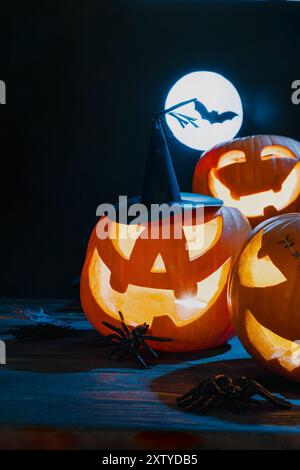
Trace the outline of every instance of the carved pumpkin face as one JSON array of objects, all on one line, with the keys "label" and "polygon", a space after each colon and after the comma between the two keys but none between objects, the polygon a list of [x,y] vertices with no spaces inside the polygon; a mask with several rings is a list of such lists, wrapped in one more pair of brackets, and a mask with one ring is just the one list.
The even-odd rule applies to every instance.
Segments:
[{"label": "carved pumpkin face", "polygon": [[294,380],[300,381],[300,236],[300,214],[287,214],[270,219],[258,226],[238,258],[231,276],[229,292],[229,300],[233,326],[246,349],[255,357],[272,370]]},{"label": "carved pumpkin face", "polygon": [[[102,240],[97,237],[97,226],[92,234],[81,279],[81,298],[83,307],[89,319],[100,332],[107,334],[103,319],[119,326],[118,310],[121,310],[128,324],[134,326],[146,321],[150,326],[152,335],[171,337],[174,341],[170,343],[160,343],[154,346],[163,350],[183,351],[215,347],[225,342],[232,334],[226,296],[228,273],[232,262],[250,232],[250,226],[238,210],[229,208],[223,208],[200,225],[180,225],[183,235],[179,240],[171,235],[171,239],[156,238],[143,238],[142,234],[146,227],[128,226],[110,222],[110,232],[114,235]],[[200,230],[203,237],[193,237]]]},{"label": "carved pumpkin face", "polygon": [[193,192],[201,192],[222,199],[225,205],[238,208],[249,220],[253,227],[267,218],[280,214],[298,210],[300,199],[300,143],[290,138],[275,136],[253,136],[235,140],[215,147],[203,155],[198,162],[194,173],[193,184]]}]

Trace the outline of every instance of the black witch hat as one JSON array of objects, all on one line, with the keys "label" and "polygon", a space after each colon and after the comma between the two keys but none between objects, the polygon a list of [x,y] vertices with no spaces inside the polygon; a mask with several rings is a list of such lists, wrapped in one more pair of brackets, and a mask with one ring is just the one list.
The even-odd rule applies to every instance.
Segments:
[{"label": "black witch hat", "polygon": [[[205,212],[214,213],[223,205],[223,201],[209,196],[192,193],[181,193],[178,184],[167,142],[164,130],[164,118],[160,113],[153,121],[148,156],[146,164],[143,187],[141,196],[129,199],[127,202],[127,207],[137,203],[143,204],[147,207],[149,216],[151,216],[150,208],[152,204],[166,204],[170,206],[178,206],[179,210],[184,210],[185,208],[192,209],[199,207],[204,207]],[[118,213],[121,208],[120,205],[116,206]]]}]

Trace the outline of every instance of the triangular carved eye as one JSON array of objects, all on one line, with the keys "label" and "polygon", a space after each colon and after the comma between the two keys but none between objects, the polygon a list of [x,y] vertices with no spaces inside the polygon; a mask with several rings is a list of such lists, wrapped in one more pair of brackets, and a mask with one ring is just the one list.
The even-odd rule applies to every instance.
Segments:
[{"label": "triangular carved eye", "polygon": [[277,145],[272,145],[270,146],[266,146],[262,149],[261,154],[261,159],[264,160],[273,159],[277,159],[284,158],[282,159],[292,158],[296,160],[297,160],[297,158],[291,150],[286,147]]},{"label": "triangular carved eye", "polygon": [[281,284],[287,281],[287,279],[281,271],[273,262],[268,255],[259,258],[259,252],[262,246],[262,241],[263,233],[259,232],[245,248],[241,255],[238,271],[241,284],[246,287],[257,288],[262,288],[274,286]]},{"label": "triangular carved eye", "polygon": [[115,249],[123,258],[129,260],[135,244],[137,239],[140,237],[145,228],[144,226],[134,224],[130,225],[112,222],[110,226],[109,238],[110,238]]},{"label": "triangular carved eye", "polygon": [[240,150],[232,150],[223,154],[220,158],[217,165],[217,169],[218,169],[237,163],[242,163],[246,162],[246,157],[244,152]]},{"label": "triangular carved eye", "polygon": [[223,221],[222,216],[219,216],[206,223],[198,226],[183,226],[183,229],[186,240],[186,248],[188,251],[190,261],[197,259],[209,250],[216,244],[220,237],[222,232],[223,226]]}]

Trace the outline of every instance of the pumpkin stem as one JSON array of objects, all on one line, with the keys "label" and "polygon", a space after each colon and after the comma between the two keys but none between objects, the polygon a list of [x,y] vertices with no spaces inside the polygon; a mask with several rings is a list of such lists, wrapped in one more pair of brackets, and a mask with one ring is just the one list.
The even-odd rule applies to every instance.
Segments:
[{"label": "pumpkin stem", "polygon": [[198,100],[197,98],[193,98],[176,104],[176,105],[170,107],[164,110],[159,112],[156,116],[156,118],[160,117],[161,115],[165,115],[169,113],[178,109],[179,108],[188,104],[197,102]]},{"label": "pumpkin stem", "polygon": [[181,202],[181,197],[177,179],[165,135],[161,119],[157,116],[153,121],[150,142],[149,151],[146,165],[142,195],[142,202],[147,205],[154,203],[158,204],[174,202]]}]

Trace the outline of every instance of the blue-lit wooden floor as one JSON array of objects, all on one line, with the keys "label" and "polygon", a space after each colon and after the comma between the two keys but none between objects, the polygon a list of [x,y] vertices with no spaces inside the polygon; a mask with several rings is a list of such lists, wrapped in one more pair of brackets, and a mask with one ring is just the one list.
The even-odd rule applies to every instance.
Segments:
[{"label": "blue-lit wooden floor", "polygon": [[[161,353],[161,361],[148,370],[139,370],[132,361],[117,363],[107,359],[110,349],[103,346],[97,335],[81,313],[51,313],[57,318],[71,320],[74,328],[67,336],[49,338],[41,332],[37,333],[29,321],[12,318],[14,307],[44,308],[46,312],[52,312],[62,303],[45,301],[28,302],[3,300],[0,306],[0,339],[6,340],[7,352],[7,365],[0,365],[0,449],[213,449],[300,449],[300,386],[272,376],[247,355],[237,338],[222,348],[204,353],[174,355]],[[291,411],[275,411],[265,407],[239,414],[223,411],[203,416],[178,411],[174,405],[177,396],[189,389],[205,376],[224,372],[233,375],[246,375],[254,378],[273,391],[282,394],[295,405]]]}]

